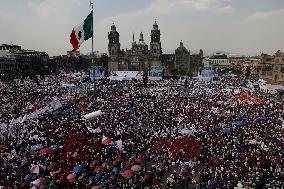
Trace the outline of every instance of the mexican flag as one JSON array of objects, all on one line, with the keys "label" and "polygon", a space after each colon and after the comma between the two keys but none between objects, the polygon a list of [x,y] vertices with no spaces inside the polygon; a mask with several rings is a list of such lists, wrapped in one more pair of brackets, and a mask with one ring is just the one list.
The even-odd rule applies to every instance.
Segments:
[{"label": "mexican flag", "polygon": [[73,28],[72,32],[70,36],[71,37],[70,42],[72,44],[73,48],[73,52],[79,49],[79,48],[83,42],[88,40],[89,39],[93,36],[93,28],[92,23],[93,25],[93,10],[87,17],[84,21],[84,22]]}]

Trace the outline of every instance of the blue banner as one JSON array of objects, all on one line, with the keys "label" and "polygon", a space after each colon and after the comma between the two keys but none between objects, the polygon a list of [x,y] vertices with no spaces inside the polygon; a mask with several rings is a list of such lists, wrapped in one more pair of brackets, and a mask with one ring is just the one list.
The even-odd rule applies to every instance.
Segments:
[{"label": "blue banner", "polygon": [[102,68],[92,68],[90,71],[90,76],[91,80],[97,79],[95,80],[100,79],[104,77],[105,77],[105,70]]},{"label": "blue banner", "polygon": [[150,70],[150,77],[162,77],[163,75],[163,69],[158,68],[154,68]]}]

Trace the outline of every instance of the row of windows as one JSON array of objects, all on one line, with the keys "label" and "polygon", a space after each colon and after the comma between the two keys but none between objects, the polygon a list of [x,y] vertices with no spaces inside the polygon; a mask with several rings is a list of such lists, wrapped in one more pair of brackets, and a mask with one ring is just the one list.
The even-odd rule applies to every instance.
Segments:
[{"label": "row of windows", "polygon": [[216,64],[223,64],[221,63],[225,64],[224,63],[228,64],[230,62],[227,60],[210,60],[211,63]]}]

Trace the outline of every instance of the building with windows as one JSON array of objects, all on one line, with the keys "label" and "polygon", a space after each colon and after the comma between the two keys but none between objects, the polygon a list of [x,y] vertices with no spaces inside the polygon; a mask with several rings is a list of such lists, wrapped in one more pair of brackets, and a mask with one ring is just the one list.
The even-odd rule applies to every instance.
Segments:
[{"label": "building with windows", "polygon": [[190,74],[193,76],[197,76],[204,66],[203,62],[204,56],[203,50],[201,48],[199,52],[200,53],[191,54],[190,57]]},{"label": "building with windows", "polygon": [[172,70],[174,70],[176,68],[175,63],[175,54],[162,54],[162,55],[161,59],[164,70],[164,76],[171,76],[172,74]]},{"label": "building with windows", "polygon": [[108,46],[109,58],[108,70],[110,73],[116,71],[149,71],[153,68],[157,69],[158,68],[162,69],[161,59],[162,51],[160,36],[161,34],[156,20],[151,31],[151,37],[150,48],[144,40],[144,36],[142,32],[140,33],[140,37],[138,42],[136,42],[134,34],[133,35],[133,40],[131,49],[121,49],[120,39],[120,35],[117,30],[116,26],[114,24],[111,26],[111,30],[108,34],[108,38],[109,42]]},{"label": "building with windows", "polygon": [[182,41],[181,40],[180,45],[175,51],[175,66],[178,71],[178,73],[182,73],[180,74],[185,75],[188,74],[190,71],[190,51],[185,47],[184,46]]},{"label": "building with windows", "polygon": [[141,31],[138,43],[135,39],[134,33],[131,49],[121,49],[120,39],[120,35],[115,25],[112,24],[110,33],[108,31],[108,41],[109,39],[108,50],[109,54],[108,69],[109,73],[116,71],[147,71],[149,74],[158,70],[159,73],[163,72],[163,75],[167,76],[175,74],[184,75],[198,75],[198,70],[202,67],[203,59],[203,53],[202,49],[198,54],[190,54],[190,50],[187,50],[183,43],[184,42],[180,42],[180,46],[176,49],[174,54],[163,54],[162,50],[161,39],[161,32],[158,25],[156,20],[152,28],[150,36],[151,36],[150,44],[148,45],[144,40],[144,36]]},{"label": "building with windows", "polygon": [[209,58],[209,63],[211,67],[215,69],[219,69],[231,67],[231,64],[229,59],[227,55],[222,53],[215,53],[214,55]]},{"label": "building with windows", "polygon": [[23,75],[28,75],[33,72],[34,73],[39,72],[44,69],[48,68],[49,57],[47,53],[46,52],[42,52],[31,50],[24,50],[20,47],[22,46],[14,45],[10,45],[4,44],[0,46],[0,74],[2,79],[7,79],[12,78]]},{"label": "building with windows", "polygon": [[284,84],[284,53],[279,50],[273,55],[263,54],[262,53],[260,58],[261,62],[259,63],[257,68],[255,68],[260,77],[264,79],[268,79],[280,84]]},{"label": "building with windows", "polygon": [[203,54],[203,50],[200,50],[199,53],[193,54],[191,54],[189,50],[185,47],[182,41],[181,40],[180,45],[177,49],[176,49],[174,54],[163,54],[162,57],[162,63],[164,70],[164,72],[165,76],[176,75],[182,75],[197,76],[200,70],[203,66],[203,58],[204,60]]}]

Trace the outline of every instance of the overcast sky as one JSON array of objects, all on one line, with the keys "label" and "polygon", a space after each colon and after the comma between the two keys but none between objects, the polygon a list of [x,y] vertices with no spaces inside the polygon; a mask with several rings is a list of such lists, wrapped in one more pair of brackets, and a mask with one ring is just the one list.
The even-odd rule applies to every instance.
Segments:
[{"label": "overcast sky", "polygon": [[[103,52],[107,52],[107,34],[113,21],[116,25],[119,32],[120,32],[122,48],[130,48],[132,40],[132,33],[135,32],[137,40],[140,32],[143,32],[145,41],[149,44],[150,38],[150,31],[156,18],[162,34],[162,47],[165,52],[170,52],[178,47],[180,40],[183,40],[185,46],[189,49],[193,50],[204,49],[205,53],[209,54],[215,51],[224,51],[236,54],[250,54],[255,55],[261,52],[270,53],[274,53],[279,49],[284,51],[284,0],[95,0],[95,6],[94,29],[94,49]],[[21,45],[24,49],[34,49],[48,52],[50,56],[61,54],[66,54],[66,51],[72,49],[69,39],[72,28],[83,21],[90,11],[89,0],[0,0],[0,43],[12,43]],[[91,40],[81,46],[82,53],[91,52]]]}]

